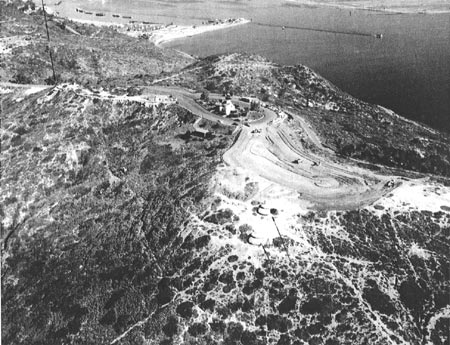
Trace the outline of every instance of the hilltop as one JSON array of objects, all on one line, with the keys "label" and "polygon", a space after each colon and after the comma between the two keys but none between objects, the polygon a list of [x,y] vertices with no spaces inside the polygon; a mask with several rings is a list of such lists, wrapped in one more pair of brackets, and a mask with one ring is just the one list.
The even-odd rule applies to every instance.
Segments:
[{"label": "hilltop", "polygon": [[229,54],[231,55],[206,58],[186,68],[180,73],[160,83],[168,85],[181,85],[185,87],[203,89],[220,92],[229,92],[254,96],[266,102],[271,102],[290,111],[303,114],[308,120],[320,137],[323,144],[341,156],[390,167],[450,177],[450,136],[418,123],[406,119],[383,107],[363,102],[342,91],[306,66],[279,66],[259,56],[243,54]]}]

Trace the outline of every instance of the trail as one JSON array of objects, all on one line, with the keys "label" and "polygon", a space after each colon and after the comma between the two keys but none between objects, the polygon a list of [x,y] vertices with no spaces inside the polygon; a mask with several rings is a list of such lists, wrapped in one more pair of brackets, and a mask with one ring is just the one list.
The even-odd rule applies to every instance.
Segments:
[{"label": "trail", "polygon": [[307,27],[284,25],[271,24],[258,22],[252,22],[252,24],[260,26],[278,28],[282,29],[283,28],[287,29],[302,30],[320,32],[337,34],[350,35],[359,36],[372,37],[375,35],[374,34],[358,32],[344,31],[325,29]]}]

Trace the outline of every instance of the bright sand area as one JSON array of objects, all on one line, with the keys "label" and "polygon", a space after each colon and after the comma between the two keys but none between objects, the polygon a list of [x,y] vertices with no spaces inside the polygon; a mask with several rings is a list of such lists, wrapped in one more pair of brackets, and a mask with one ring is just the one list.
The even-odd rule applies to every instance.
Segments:
[{"label": "bright sand area", "polygon": [[[243,18],[221,20],[206,24],[200,25],[193,25],[189,26],[185,25],[174,25],[174,24],[161,27],[153,25],[146,25],[140,26],[140,23],[132,23],[128,24],[118,23],[111,21],[96,20],[75,18],[68,17],[71,21],[89,25],[115,27],[125,34],[134,37],[139,37],[146,34],[151,42],[152,42],[156,45],[160,45],[174,40],[201,34],[213,31],[227,29],[236,26],[246,24],[251,22],[250,20]],[[56,13],[55,10],[46,6],[47,13]]]},{"label": "bright sand area", "polygon": [[208,32],[225,29],[240,25],[246,24],[251,21],[243,18],[228,20],[222,22],[203,25],[193,26],[185,26],[171,25],[152,31],[147,32],[139,30],[140,31],[131,31],[127,33],[133,36],[137,36],[141,35],[145,33],[149,35],[149,40],[156,45],[160,45],[164,43],[178,39],[192,36],[202,34]]}]

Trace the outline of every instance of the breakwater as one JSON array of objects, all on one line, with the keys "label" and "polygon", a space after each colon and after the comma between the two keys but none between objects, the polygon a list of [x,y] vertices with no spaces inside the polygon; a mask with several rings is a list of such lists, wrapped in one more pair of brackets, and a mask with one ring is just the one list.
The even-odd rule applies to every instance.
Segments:
[{"label": "breakwater", "polygon": [[252,22],[252,24],[260,26],[270,27],[284,29],[282,30],[287,29],[302,30],[320,32],[331,33],[336,34],[351,35],[362,36],[371,37],[375,37],[380,34],[374,34],[361,32],[349,31],[341,31],[337,30],[325,29],[309,27],[296,26],[288,25],[285,26],[281,25],[272,24],[256,22]]}]

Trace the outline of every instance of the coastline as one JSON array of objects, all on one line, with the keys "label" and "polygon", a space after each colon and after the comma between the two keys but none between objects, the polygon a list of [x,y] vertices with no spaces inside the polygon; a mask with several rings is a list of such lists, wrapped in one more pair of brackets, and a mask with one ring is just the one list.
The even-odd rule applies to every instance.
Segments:
[{"label": "coastline", "polygon": [[155,46],[160,46],[165,43],[175,40],[201,34],[218,30],[222,30],[250,23],[251,21],[247,19],[241,18],[232,21],[215,24],[209,24],[196,26],[178,25],[171,25],[161,28],[157,28],[150,26],[151,30],[140,29],[136,30],[130,30],[130,26],[120,23],[73,18],[68,17],[69,20],[83,24],[99,26],[100,27],[115,27],[119,29],[121,33],[137,38],[144,35],[147,35],[149,41],[155,44]]},{"label": "coastline", "polygon": [[397,8],[394,4],[390,4],[390,8],[383,7],[384,3],[382,1],[378,6],[376,2],[369,6],[365,5],[366,1],[357,1],[346,3],[338,1],[327,2],[318,0],[319,1],[311,0],[285,0],[287,3],[300,5],[311,6],[329,7],[341,9],[352,10],[367,11],[380,12],[394,14],[441,14],[450,13],[450,6],[446,4],[447,8],[439,9],[427,7],[424,5],[420,6],[418,2],[416,6],[407,6],[399,4]]},{"label": "coastline", "polygon": [[222,30],[250,23],[251,20],[243,18],[229,19],[217,21],[217,20],[213,23],[198,25],[179,25],[173,24],[161,27],[151,24],[146,24],[142,27],[138,27],[143,23],[132,23],[128,24],[112,21],[108,21],[87,19],[75,18],[71,16],[61,16],[53,7],[45,6],[48,13],[54,14],[58,17],[64,18],[81,24],[92,25],[100,27],[116,27],[122,33],[136,38],[145,35],[148,37],[149,41],[155,44],[155,46],[160,46],[165,43],[178,39],[184,38],[218,30]]},{"label": "coastline", "polygon": [[99,27],[112,27],[110,26],[119,27],[125,27],[125,24],[118,23],[114,22],[102,21],[98,21],[94,20],[86,19],[75,18],[67,17],[68,20],[78,23],[82,24],[98,26]]},{"label": "coastline", "polygon": [[247,19],[241,18],[232,22],[228,22],[216,24],[203,25],[197,26],[180,26],[174,25],[163,28],[152,32],[149,36],[149,40],[157,46],[164,44],[177,39],[184,38],[218,30],[222,30],[250,23],[251,21]]}]

